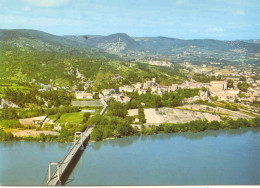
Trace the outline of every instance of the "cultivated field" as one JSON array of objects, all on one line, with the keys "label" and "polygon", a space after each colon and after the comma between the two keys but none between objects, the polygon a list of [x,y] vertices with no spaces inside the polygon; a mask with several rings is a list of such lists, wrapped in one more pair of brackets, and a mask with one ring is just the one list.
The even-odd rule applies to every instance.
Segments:
[{"label": "cultivated field", "polygon": [[59,135],[59,133],[54,131],[46,131],[48,130],[43,131],[29,130],[11,130],[11,133],[15,136],[38,136],[42,133],[46,135]]},{"label": "cultivated field", "polygon": [[219,107],[216,107],[216,108],[205,105],[186,105],[179,108],[190,110],[194,110],[209,111],[218,113],[227,114],[232,118],[235,119],[242,118],[249,119],[253,118],[253,117],[244,113],[238,111],[234,111]]},{"label": "cultivated field", "polygon": [[[209,121],[217,120],[215,121],[221,121],[220,117],[221,116],[208,113],[194,111],[177,109],[173,108],[160,108],[157,110],[153,108],[144,109],[144,110],[146,121],[146,125],[158,125],[164,123],[185,123],[190,121],[202,119],[206,119]],[[138,110],[136,109],[132,109],[127,111],[129,116],[134,116],[138,115]]]},{"label": "cultivated field", "polygon": [[72,101],[72,106],[103,106],[100,100],[94,100],[92,101]]},{"label": "cultivated field", "polygon": [[69,123],[81,123],[83,119],[83,115],[84,113],[79,112],[75,112],[73,113],[64,113],[56,123],[64,123],[68,122]]},{"label": "cultivated field", "polygon": [[42,121],[47,117],[45,116],[38,116],[40,117],[35,117],[29,118],[19,119],[20,123],[23,125],[33,125],[38,126],[40,125],[35,125],[34,121]]}]

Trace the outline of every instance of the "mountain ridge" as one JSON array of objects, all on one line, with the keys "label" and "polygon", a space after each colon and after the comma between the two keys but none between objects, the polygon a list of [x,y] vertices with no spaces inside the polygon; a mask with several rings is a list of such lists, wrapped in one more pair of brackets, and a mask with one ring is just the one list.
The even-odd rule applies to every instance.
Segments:
[{"label": "mountain ridge", "polygon": [[96,54],[116,58],[116,56],[128,60],[134,61],[137,59],[147,60],[148,59],[166,60],[177,63],[188,62],[199,64],[207,64],[211,62],[230,63],[237,63],[241,62],[252,63],[260,63],[259,57],[260,49],[260,39],[226,41],[211,39],[192,39],[192,40],[172,38],[162,36],[156,37],[134,37],[130,36],[125,33],[117,33],[106,36],[98,35],[79,35],[59,36],[36,30],[27,30],[20,29],[16,30],[0,30],[0,43],[2,47],[7,45],[32,50],[60,52],[76,51],[79,53],[86,53],[90,55]]},{"label": "mountain ridge", "polygon": [[[152,53],[156,53],[157,50],[164,55],[169,55],[173,48],[188,48],[191,46],[201,48],[208,50],[215,50],[222,51],[238,49],[244,49],[249,52],[253,52],[255,51],[260,52],[260,43],[258,39],[246,40],[232,40],[228,41],[212,39],[183,39],[171,38],[162,36],[154,37],[131,37],[124,33],[117,33],[112,35],[104,36],[100,36],[96,37],[91,35],[88,39],[82,41],[85,45],[97,48],[102,49],[110,53],[114,53],[118,55],[122,55],[122,53],[137,51],[149,51]],[[82,36],[64,36],[72,40],[76,38],[80,38]],[[119,43],[118,39],[122,39]]]}]

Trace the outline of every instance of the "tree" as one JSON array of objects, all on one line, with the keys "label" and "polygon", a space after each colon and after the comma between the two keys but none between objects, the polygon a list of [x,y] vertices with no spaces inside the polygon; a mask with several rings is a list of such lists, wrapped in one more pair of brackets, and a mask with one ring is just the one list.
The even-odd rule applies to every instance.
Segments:
[{"label": "tree", "polygon": [[17,119],[18,117],[18,116],[17,112],[15,108],[6,108],[2,110],[1,118],[6,120]]},{"label": "tree", "polygon": [[119,134],[118,130],[115,129],[112,133],[114,137],[118,137],[119,139],[120,135],[120,132]]},{"label": "tree", "polygon": [[146,123],[145,114],[144,113],[144,109],[142,105],[139,105],[138,111],[138,115],[139,121],[141,124]]},{"label": "tree", "polygon": [[46,135],[43,133],[41,133],[40,136],[40,140],[44,142],[46,139]]},{"label": "tree", "polygon": [[102,130],[96,127],[95,128],[92,133],[91,136],[92,139],[98,141],[102,140],[103,138],[103,134]]},{"label": "tree", "polygon": [[239,78],[239,81],[246,81],[246,77],[243,76]]},{"label": "tree", "polygon": [[217,121],[216,120],[209,122],[209,124],[208,129],[217,130],[219,129],[220,125],[221,124]]},{"label": "tree", "polygon": [[9,130],[7,133],[6,131],[6,141],[10,141],[13,140],[14,136],[13,135]]},{"label": "tree", "polygon": [[110,101],[109,104],[108,110],[107,111],[108,115],[121,117],[124,118],[125,118],[128,112],[127,111],[127,107],[123,104],[119,103],[121,102],[114,101]]},{"label": "tree", "polygon": [[234,88],[234,80],[232,79],[228,79],[227,83],[227,87],[230,88]]},{"label": "tree", "polygon": [[202,89],[202,91],[208,91],[208,89],[207,88],[203,86]]},{"label": "tree", "polygon": [[87,112],[83,114],[83,118],[82,123],[83,123],[87,122],[91,114],[92,113]]},{"label": "tree", "polygon": [[245,82],[239,82],[237,85],[238,89],[244,92],[247,92],[249,85]]},{"label": "tree", "polygon": [[82,83],[77,86],[77,87],[79,91],[84,91],[84,83],[83,85]]}]

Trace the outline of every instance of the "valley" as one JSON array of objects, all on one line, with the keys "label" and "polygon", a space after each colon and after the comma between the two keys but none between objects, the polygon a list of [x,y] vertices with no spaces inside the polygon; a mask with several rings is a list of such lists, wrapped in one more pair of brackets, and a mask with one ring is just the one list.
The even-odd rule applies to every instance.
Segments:
[{"label": "valley", "polygon": [[[162,37],[131,37],[123,33],[114,34],[107,36],[58,36],[34,30],[0,30],[0,62],[1,66],[0,73],[1,140],[29,140],[69,142],[73,140],[74,132],[83,131],[93,123],[97,125],[94,130],[91,139],[96,141],[111,138],[145,134],[157,134],[161,132],[170,132],[203,131],[207,129],[228,129],[260,126],[259,120],[260,110],[260,92],[259,58],[260,48],[258,40],[248,41],[222,41],[206,39],[192,40],[185,40]],[[100,100],[105,100],[109,106],[103,118],[98,115],[103,104]],[[21,120],[26,119],[34,119],[26,124]],[[39,117],[46,117],[37,122]],[[129,115],[134,110],[134,115]]]}]

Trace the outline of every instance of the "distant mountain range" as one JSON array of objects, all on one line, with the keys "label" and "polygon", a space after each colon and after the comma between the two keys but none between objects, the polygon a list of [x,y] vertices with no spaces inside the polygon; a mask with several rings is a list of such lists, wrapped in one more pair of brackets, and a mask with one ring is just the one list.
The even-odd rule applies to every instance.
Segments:
[{"label": "distant mountain range", "polygon": [[185,61],[197,63],[222,62],[239,62],[242,60],[248,62],[259,63],[260,43],[260,39],[246,40],[224,41],[209,39],[202,39],[186,40],[163,37],[131,37],[123,33],[119,33],[106,36],[93,35],[79,36],[58,36],[35,30],[0,30],[0,45],[6,45],[43,51],[73,51],[71,50],[81,51],[81,53],[98,54],[107,54],[105,52],[119,56],[128,59],[164,59],[176,62],[183,62]]},{"label": "distant mountain range", "polygon": [[[170,69],[165,67],[151,66],[142,63],[151,60],[166,60],[176,65],[181,64],[188,62],[192,64],[212,64],[223,67],[228,65],[244,66],[249,63],[252,68],[260,66],[260,40],[250,40],[222,41],[209,39],[191,40],[184,40],[172,38],[160,37],[131,37],[123,33],[114,34],[107,36],[58,36],[35,30],[0,30],[0,84],[13,83],[13,80],[29,82],[35,80],[41,83],[63,85],[70,86],[79,84],[80,80],[77,76],[77,69],[88,80],[96,80],[96,85],[102,89],[118,82],[112,78],[117,75],[123,76],[127,84],[130,81],[135,82],[150,79],[154,76],[163,83],[168,83],[177,82],[186,78],[177,69]],[[133,61],[139,62],[132,65]]]},{"label": "distant mountain range", "polygon": [[179,54],[180,56],[183,52],[190,53],[199,53],[203,54],[220,53],[224,52],[225,53],[229,52],[233,53],[236,51],[240,53],[260,53],[260,40],[244,40],[228,41],[224,41],[209,39],[203,39],[185,40],[172,38],[162,37],[131,37],[126,34],[122,33],[119,33],[106,36],[65,36],[66,38],[71,40],[76,41],[90,47],[101,49],[109,53],[116,54],[121,56],[134,57],[157,57],[173,57]]},{"label": "distant mountain range", "polygon": [[13,30],[8,30],[0,29],[0,48],[13,47],[21,49],[26,50],[57,52],[76,52],[80,54],[87,54],[91,56],[102,56],[110,58],[118,58],[114,55],[112,55],[105,52],[96,48],[91,48],[86,45],[76,41],[65,38],[67,37],[54,35],[48,33],[36,30],[17,29]]}]

